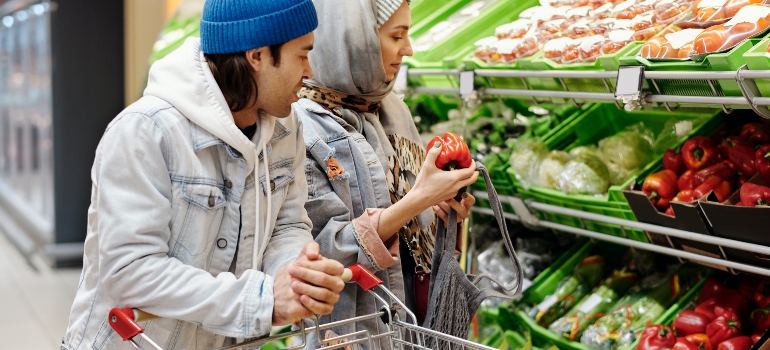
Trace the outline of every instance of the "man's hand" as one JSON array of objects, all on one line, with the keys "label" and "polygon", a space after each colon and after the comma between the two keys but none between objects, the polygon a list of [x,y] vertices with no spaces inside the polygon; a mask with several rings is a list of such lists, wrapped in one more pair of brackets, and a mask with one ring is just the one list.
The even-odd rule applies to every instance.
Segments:
[{"label": "man's hand", "polygon": [[345,287],[341,277],[344,268],[339,262],[322,257],[319,252],[320,248],[317,243],[311,242],[306,245],[296,260],[288,264],[279,270],[276,276],[274,284],[274,294],[273,325],[284,325],[296,322],[304,318],[308,318],[316,314],[329,314],[339,298],[339,293]]}]

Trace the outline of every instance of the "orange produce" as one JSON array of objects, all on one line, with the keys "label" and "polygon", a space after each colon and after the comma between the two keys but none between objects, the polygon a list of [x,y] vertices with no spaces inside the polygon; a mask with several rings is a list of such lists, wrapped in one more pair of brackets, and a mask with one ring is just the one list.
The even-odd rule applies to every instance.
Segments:
[{"label": "orange produce", "polygon": [[702,54],[720,51],[725,44],[728,38],[728,28],[722,25],[714,25],[716,26],[709,27],[696,37],[693,43],[693,50],[698,54]]},{"label": "orange produce", "polygon": [[728,0],[723,6],[722,8],[726,17],[728,18],[732,17],[742,8],[748,5],[753,4],[759,4],[763,2],[763,0]]},{"label": "orange produce", "polygon": [[678,52],[678,58],[683,59],[689,58],[688,54],[689,56],[690,51],[692,51],[693,47],[693,43],[688,43],[681,47]]},{"label": "orange produce", "polygon": [[707,7],[698,9],[695,18],[695,22],[705,22],[718,20],[726,18],[725,14],[722,8]]}]

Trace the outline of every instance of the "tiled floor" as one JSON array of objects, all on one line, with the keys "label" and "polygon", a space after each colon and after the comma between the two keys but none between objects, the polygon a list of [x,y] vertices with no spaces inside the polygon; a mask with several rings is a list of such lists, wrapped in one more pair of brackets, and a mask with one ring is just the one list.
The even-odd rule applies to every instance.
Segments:
[{"label": "tiled floor", "polygon": [[0,232],[0,311],[3,315],[0,319],[0,348],[5,349],[43,350],[58,349],[67,326],[70,307],[75,295],[81,269],[51,269],[41,258],[34,258],[32,262],[38,271],[33,269],[10,243],[4,235]]}]

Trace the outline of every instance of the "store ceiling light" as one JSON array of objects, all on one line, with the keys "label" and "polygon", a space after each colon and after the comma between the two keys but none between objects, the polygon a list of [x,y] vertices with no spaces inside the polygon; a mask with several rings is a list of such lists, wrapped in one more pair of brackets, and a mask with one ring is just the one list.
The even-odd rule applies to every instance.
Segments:
[{"label": "store ceiling light", "polygon": [[10,28],[14,23],[14,18],[11,16],[4,16],[2,20],[3,25],[7,28]]},{"label": "store ceiling light", "polygon": [[44,14],[46,10],[45,6],[42,4],[35,4],[37,5],[33,5],[31,8],[32,11],[35,15],[40,16]]},{"label": "store ceiling light", "polygon": [[28,19],[29,16],[26,10],[23,10],[16,13],[16,19],[20,22],[22,22]]}]

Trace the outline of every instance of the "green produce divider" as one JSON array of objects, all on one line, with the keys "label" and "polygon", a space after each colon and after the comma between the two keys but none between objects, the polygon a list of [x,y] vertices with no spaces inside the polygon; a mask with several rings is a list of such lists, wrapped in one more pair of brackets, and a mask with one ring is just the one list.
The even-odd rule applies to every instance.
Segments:
[{"label": "green produce divider", "polygon": [[[523,293],[521,299],[513,305],[500,306],[498,322],[503,330],[509,329],[516,325],[524,325],[529,329],[535,346],[542,344],[553,344],[561,350],[589,350],[592,349],[576,341],[571,341],[539,325],[522,310],[516,308],[519,306],[537,304],[541,302],[555,291],[559,283],[564,277],[572,274],[574,269],[582,259],[590,254],[601,254],[608,262],[608,266],[613,266],[612,260],[619,260],[619,254],[624,254],[625,250],[616,245],[602,242],[596,243],[583,239],[567,252],[562,255],[568,259],[560,259],[540,275],[545,277],[539,280]],[[655,324],[661,323],[670,324],[679,312],[687,307],[700,291],[707,276],[704,277],[699,281],[676,302],[672,305],[660,316],[654,320]],[[619,350],[632,350],[636,347],[635,343],[632,347],[623,348]]]},{"label": "green produce divider", "polygon": [[[429,49],[421,52],[415,52],[412,57],[405,58],[404,62],[412,68],[457,68],[473,47],[474,43],[481,38],[494,35],[494,31],[496,27],[516,20],[521,12],[530,7],[539,5],[538,0],[499,0],[498,2],[488,7],[477,17],[469,21]],[[448,79],[444,76],[427,76],[409,77],[410,85],[437,87],[452,87],[457,86],[457,78]]]},{"label": "green produce divider", "polygon": [[441,1],[422,1],[410,6],[413,24],[410,30],[410,37],[417,38],[432,28],[436,24],[447,19],[447,18],[472,1],[473,0],[450,0],[445,2]]},{"label": "green produce divider", "polygon": [[[508,64],[504,63],[488,63],[477,58],[472,53],[463,60],[465,69],[468,70],[482,69],[501,70],[535,70],[534,61],[543,56],[541,51],[532,56],[519,59],[516,62]],[[526,84],[520,79],[493,77],[486,78],[482,77],[476,77],[476,84],[479,86],[484,86],[497,88],[516,89],[542,89],[543,83],[540,78],[525,78]]]},{"label": "green produce divider", "polygon": [[[614,105],[606,104],[592,105],[580,116],[567,125],[560,126],[556,132],[543,140],[549,150],[561,150],[568,151],[577,146],[597,144],[599,140],[612,135],[635,123],[642,122],[657,135],[669,119],[674,118],[680,120],[702,120],[703,122],[693,128],[692,132],[681,138],[668,148],[676,147],[692,136],[711,134],[721,123],[721,118],[717,118],[718,113],[679,112],[675,114],[664,111],[645,111],[633,112],[619,111]],[[638,179],[642,179],[654,171],[662,161],[662,153],[655,156],[651,162],[622,184],[609,187],[608,196],[572,195],[550,188],[535,186],[525,189],[517,179],[513,168],[506,169],[516,192],[523,199],[531,198],[539,202],[614,217],[637,221],[623,194],[622,190]],[[552,213],[538,212],[540,219],[580,228],[585,224],[586,229],[621,237],[625,236],[638,241],[647,242],[647,238],[643,231],[622,228],[616,225],[589,220],[580,220],[571,216]]]},{"label": "green produce divider", "polygon": [[[765,38],[755,45],[743,55],[743,57],[747,66],[750,70],[770,70],[770,53],[767,52],[767,47],[770,42],[770,38]],[[762,96],[770,96],[770,80],[766,79],[756,79],[755,81]]]},{"label": "green produce divider", "polygon": [[[620,58],[621,65],[643,65],[649,71],[705,72],[718,71],[737,71],[744,63],[744,54],[761,40],[759,39],[749,39],[727,52],[708,55],[705,61],[697,62],[689,60],[685,61],[653,62],[643,58],[636,57],[641,50],[642,44],[625,56]],[[715,89],[712,89],[707,80],[656,80],[661,93],[668,95],[705,96],[743,96],[736,81],[732,80],[723,80],[713,81]],[[645,86],[651,91],[655,92],[655,86]]]}]

